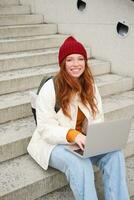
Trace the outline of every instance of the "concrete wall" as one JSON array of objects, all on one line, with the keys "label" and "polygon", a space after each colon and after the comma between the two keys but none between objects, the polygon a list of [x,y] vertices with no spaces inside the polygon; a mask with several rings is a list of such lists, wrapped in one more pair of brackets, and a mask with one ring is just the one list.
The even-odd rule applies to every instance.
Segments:
[{"label": "concrete wall", "polygon": [[[93,0],[85,0],[87,5],[85,10],[81,11],[77,10],[77,0],[56,0],[19,0],[23,3],[32,4],[32,12],[37,13],[42,13],[46,22],[51,23],[57,23],[59,28],[59,33],[72,34],[75,36],[87,45],[91,47],[92,51],[92,56],[100,58],[111,61],[112,65],[112,72],[127,75],[134,76],[134,14],[134,3],[130,0]],[[129,31],[127,36],[123,38],[117,34],[116,26],[119,21],[129,25]]]}]

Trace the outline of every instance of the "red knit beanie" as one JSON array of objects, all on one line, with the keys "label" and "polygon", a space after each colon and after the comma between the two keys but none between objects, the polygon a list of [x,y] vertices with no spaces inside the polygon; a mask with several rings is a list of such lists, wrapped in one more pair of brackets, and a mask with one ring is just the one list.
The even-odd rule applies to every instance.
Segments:
[{"label": "red knit beanie", "polygon": [[79,54],[83,55],[86,60],[87,60],[87,54],[86,50],[83,45],[74,38],[74,37],[71,36],[67,38],[61,46],[59,50],[59,57],[58,55],[59,61],[59,66],[65,58],[69,55],[74,54]]}]

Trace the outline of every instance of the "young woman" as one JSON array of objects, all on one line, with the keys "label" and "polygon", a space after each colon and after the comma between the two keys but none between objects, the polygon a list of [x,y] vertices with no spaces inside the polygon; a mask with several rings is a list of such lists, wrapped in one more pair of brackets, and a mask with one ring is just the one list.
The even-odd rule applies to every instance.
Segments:
[{"label": "young woman", "polygon": [[[36,110],[37,116],[37,127],[28,146],[28,151],[29,153],[41,167],[47,171],[48,165],[59,170],[65,174],[72,190],[76,200],[97,200],[97,197],[94,180],[93,164],[98,166],[102,171],[105,195],[105,200],[129,200],[128,190],[127,188],[125,172],[125,164],[123,155],[121,151],[118,151],[97,156],[85,159],[82,159],[76,155],[73,154],[65,149],[65,146],[71,143],[75,143],[83,150],[85,142],[86,132],[85,132],[87,124],[98,123],[104,120],[102,108],[101,98],[87,62],[87,53],[83,45],[74,38],[72,37],[68,37],[61,46],[59,52],[59,60],[60,72],[55,76],[56,90],[56,94],[55,93],[55,87],[52,79],[46,82],[41,89],[37,99],[37,106]],[[55,109],[56,95],[57,95],[59,99],[60,109],[56,114]]]}]

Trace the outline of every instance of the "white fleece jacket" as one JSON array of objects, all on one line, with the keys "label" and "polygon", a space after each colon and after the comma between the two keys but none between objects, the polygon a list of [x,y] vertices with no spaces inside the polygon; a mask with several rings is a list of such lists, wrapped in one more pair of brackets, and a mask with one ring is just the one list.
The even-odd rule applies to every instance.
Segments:
[{"label": "white fleece jacket", "polygon": [[51,152],[56,145],[61,144],[69,144],[66,139],[66,136],[70,128],[71,129],[75,129],[77,117],[78,107],[79,107],[86,117],[85,124],[86,127],[87,123],[95,123],[103,121],[104,119],[102,108],[102,104],[100,95],[96,85],[95,86],[95,96],[96,96],[99,113],[97,113],[96,118],[93,120],[91,113],[89,112],[90,106],[87,107],[83,105],[80,99],[77,94],[73,99],[70,104],[71,115],[71,119],[65,116],[61,109],[56,113],[54,109],[55,105],[55,93],[53,81],[51,78],[50,80],[45,83],[41,89],[39,94],[37,98],[36,106],[37,120],[37,127],[34,132],[30,142],[27,149],[32,158],[44,169],[47,170],[51,153]]}]

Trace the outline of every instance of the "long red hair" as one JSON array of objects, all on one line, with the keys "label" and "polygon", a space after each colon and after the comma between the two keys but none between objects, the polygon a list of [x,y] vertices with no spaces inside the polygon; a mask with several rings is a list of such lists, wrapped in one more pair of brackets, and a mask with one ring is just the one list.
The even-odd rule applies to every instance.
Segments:
[{"label": "long red hair", "polygon": [[94,81],[93,76],[86,60],[85,61],[85,69],[83,73],[79,78],[80,79],[75,79],[68,74],[65,67],[65,59],[60,66],[60,70],[58,74],[55,76],[56,88],[56,93],[58,97],[60,106],[62,108],[63,112],[66,116],[71,117],[70,114],[70,107],[69,107],[71,99],[72,99],[74,95],[78,92],[80,96],[82,102],[86,107],[88,103],[90,106],[93,117],[95,117],[96,114],[98,110],[96,104],[95,92],[94,85]]}]

